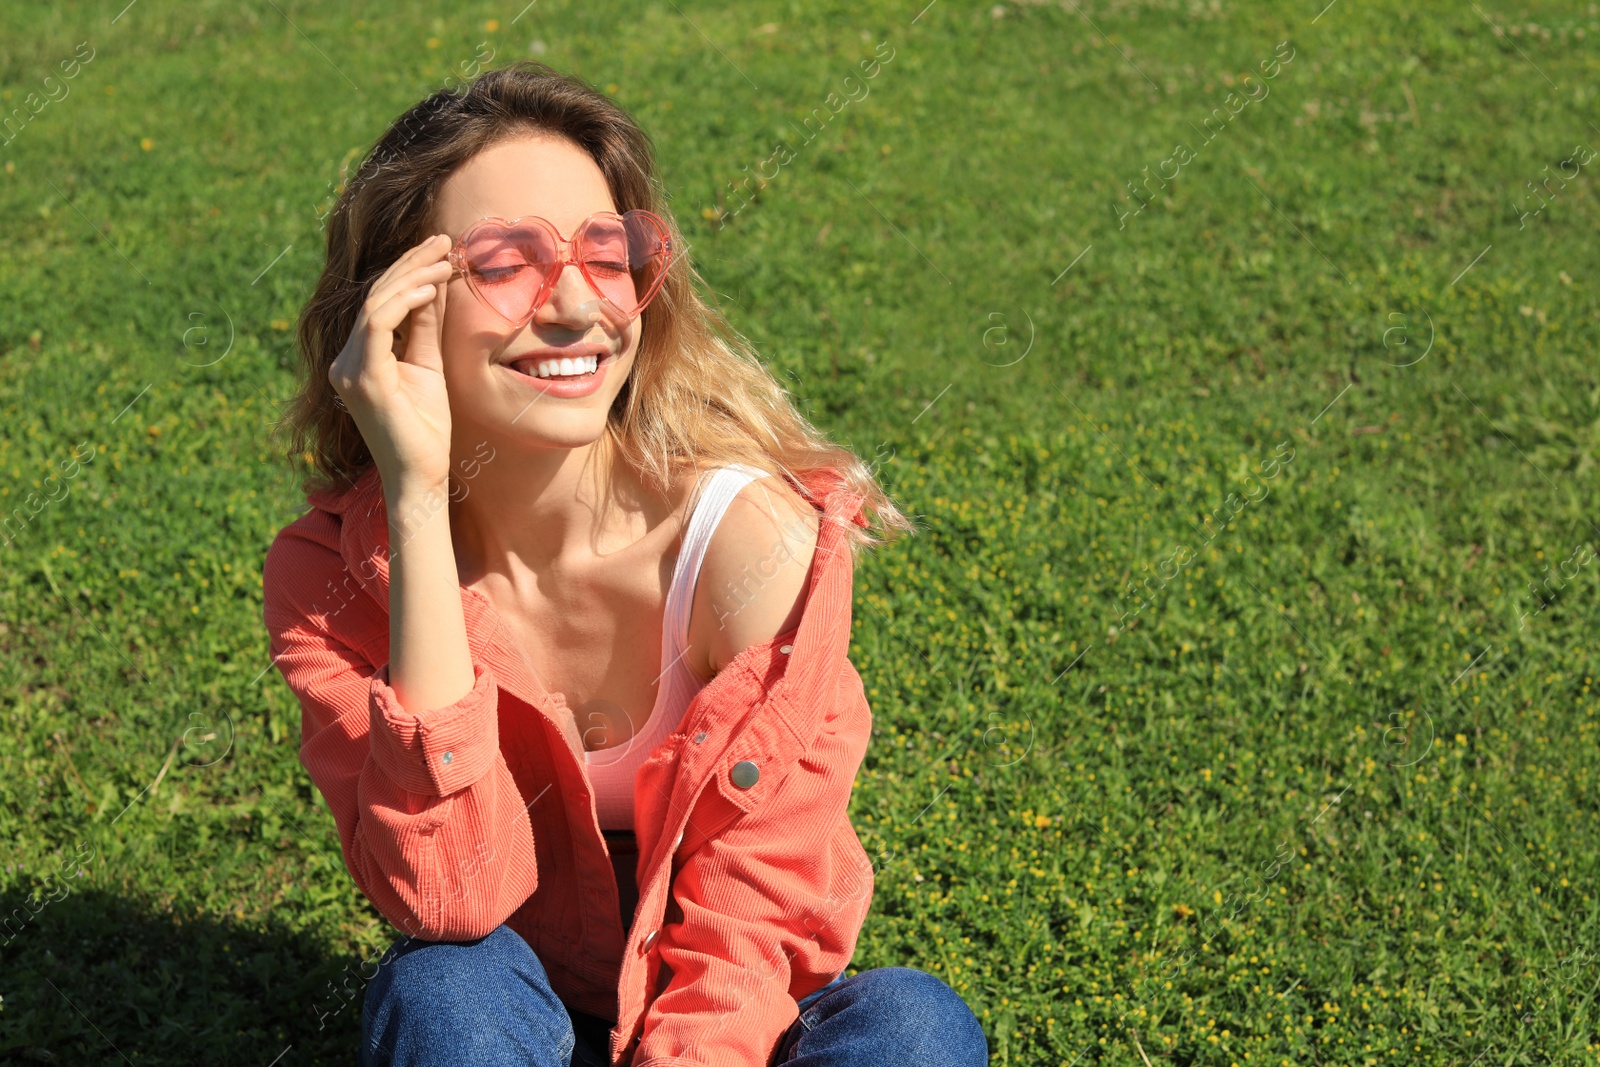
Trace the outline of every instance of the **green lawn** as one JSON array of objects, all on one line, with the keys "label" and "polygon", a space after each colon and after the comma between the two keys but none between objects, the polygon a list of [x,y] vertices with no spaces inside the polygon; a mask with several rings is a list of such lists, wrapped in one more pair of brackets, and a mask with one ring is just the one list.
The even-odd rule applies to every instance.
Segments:
[{"label": "green lawn", "polygon": [[[7,6],[0,42],[0,248],[0,514],[0,700],[11,741],[0,749],[0,911],[26,921],[0,935],[0,1062],[348,1064],[359,1028],[360,964],[396,936],[348,879],[332,820],[297,759],[299,707],[268,662],[259,570],[269,540],[303,505],[270,425],[295,384],[291,326],[320,266],[320,222],[341,174],[403,109],[473,61],[539,57],[608,89],[650,129],[700,271],[813,419],[870,460],[923,531],[861,562],[853,649],[876,719],[851,812],[879,876],[854,967],[913,964],[948,980],[984,1020],[995,1064],[1312,1064],[1593,1064],[1600,1049],[1597,768],[1595,451],[1600,441],[1599,8],[1585,0],[1466,3],[1178,0],[899,4],[374,4],[113,2]],[[794,129],[875,54],[879,72],[807,145]],[[785,142],[793,156],[752,200],[728,187]]]}]

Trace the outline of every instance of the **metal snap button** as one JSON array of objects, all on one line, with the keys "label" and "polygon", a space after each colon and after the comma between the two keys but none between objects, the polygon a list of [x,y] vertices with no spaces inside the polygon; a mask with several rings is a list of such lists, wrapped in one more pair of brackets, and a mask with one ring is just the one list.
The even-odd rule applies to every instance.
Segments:
[{"label": "metal snap button", "polygon": [[730,776],[734,785],[741,789],[749,789],[759,780],[760,770],[756,764],[748,760],[741,760],[733,766]]},{"label": "metal snap button", "polygon": [[441,762],[444,764],[450,764],[453,758],[453,752],[447,751],[441,755]]},{"label": "metal snap button", "polygon": [[658,930],[651,930],[641,942],[639,951],[641,955],[647,953],[649,949],[656,939],[659,932]]},{"label": "metal snap button", "polygon": [[779,652],[783,654],[791,654],[793,646],[790,643],[780,646]]},{"label": "metal snap button", "polygon": [[674,852],[680,845],[683,839],[683,832],[681,829],[676,836],[671,847]]}]

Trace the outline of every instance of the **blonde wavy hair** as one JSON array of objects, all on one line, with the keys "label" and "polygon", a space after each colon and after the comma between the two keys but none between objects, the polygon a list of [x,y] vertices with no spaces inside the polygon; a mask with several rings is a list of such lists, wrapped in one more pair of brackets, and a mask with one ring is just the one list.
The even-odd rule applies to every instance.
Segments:
[{"label": "blonde wavy hair", "polygon": [[601,169],[619,214],[642,207],[663,219],[680,254],[669,269],[661,291],[641,316],[639,345],[630,376],[608,415],[607,431],[620,456],[663,495],[684,468],[740,462],[784,476],[809,498],[801,473],[826,470],[862,496],[867,527],[847,525],[852,553],[915,531],[859,456],[827,439],[802,415],[751,346],[701,294],[707,287],[690,261],[685,242],[662,190],[650,138],[620,106],[582,80],[537,62],[523,61],[483,72],[459,87],[438,90],[400,116],[368,152],[339,193],[327,219],[325,266],[296,326],[304,381],[278,426],[289,435],[288,458],[312,463],[301,484],[306,493],[345,488],[373,465],[372,456],[328,380],[328,369],[349,337],[370,285],[398,256],[430,235],[429,223],[442,183],[463,164],[496,142],[533,132],[562,137],[587,152]]}]

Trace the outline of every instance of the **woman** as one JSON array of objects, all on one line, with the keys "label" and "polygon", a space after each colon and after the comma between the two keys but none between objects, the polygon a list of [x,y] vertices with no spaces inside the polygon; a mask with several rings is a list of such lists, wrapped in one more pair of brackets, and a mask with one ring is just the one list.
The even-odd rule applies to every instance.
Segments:
[{"label": "woman", "polygon": [[265,560],[265,616],[275,660],[303,707],[301,760],[331,808],[355,884],[404,935],[365,977],[362,1064],[850,1065],[987,1063],[985,1035],[969,1008],[942,980],[907,966],[845,974],[872,894],[873,870],[845,812],[871,727],[861,679],[847,658],[854,552],[870,543],[868,509],[886,530],[911,530],[859,460],[812,429],[744,343],[704,301],[659,186],[648,137],[606,96],[541,64],[519,63],[423,101],[388,129],[340,197],[328,226],[326,267],[298,325],[307,378],[289,417],[295,448],[315,464],[307,514],[280,531]]}]

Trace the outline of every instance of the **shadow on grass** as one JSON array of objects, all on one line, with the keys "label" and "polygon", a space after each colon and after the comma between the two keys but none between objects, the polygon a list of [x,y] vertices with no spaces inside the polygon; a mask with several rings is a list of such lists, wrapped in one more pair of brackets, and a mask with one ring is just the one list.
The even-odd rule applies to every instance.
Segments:
[{"label": "shadow on grass", "polygon": [[87,887],[45,904],[16,892],[0,893],[0,916],[31,917],[19,931],[14,923],[0,932],[0,1064],[215,1064],[277,1066],[354,1063],[359,1042],[361,982],[356,961],[303,934],[273,923],[263,930],[206,917],[174,912]]}]

